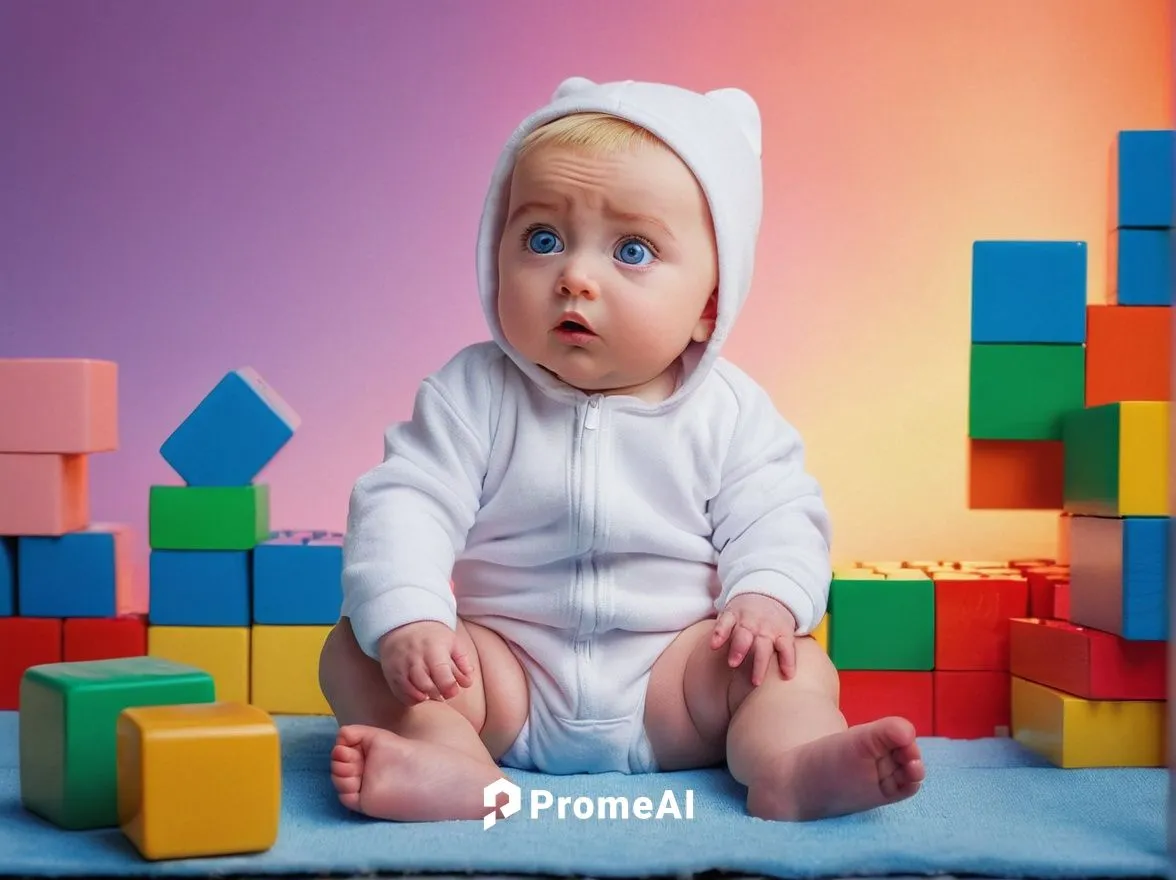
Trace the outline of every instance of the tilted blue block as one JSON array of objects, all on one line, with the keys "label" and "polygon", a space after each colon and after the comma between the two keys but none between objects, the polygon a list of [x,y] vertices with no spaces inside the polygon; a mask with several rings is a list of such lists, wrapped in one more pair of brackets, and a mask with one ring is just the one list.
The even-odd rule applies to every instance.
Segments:
[{"label": "tilted blue block", "polygon": [[157,625],[184,626],[249,626],[251,619],[251,568],[250,551],[212,551],[152,550],[150,556],[150,596],[149,623]]},{"label": "tilted blue block", "polygon": [[1170,518],[1166,517],[1112,517],[1076,515],[1071,518],[1070,596],[1069,619],[1073,624],[1118,635],[1127,640],[1167,641],[1169,629],[1167,587]]},{"label": "tilted blue block", "polygon": [[1174,195],[1176,152],[1176,132],[1169,130],[1120,131],[1117,138],[1116,160],[1117,190],[1117,223],[1118,227],[1169,228],[1175,226]]},{"label": "tilted blue block", "polygon": [[337,533],[285,531],[274,533],[271,539],[256,546],[253,551],[253,623],[269,625],[330,625],[338,621],[342,603],[341,577],[343,536]]},{"label": "tilted blue block", "polygon": [[161,455],[188,486],[248,486],[290,439],[300,424],[300,419],[284,400],[250,367],[227,373],[161,446]]},{"label": "tilted blue block", "polygon": [[1122,228],[1111,233],[1118,239],[1114,245],[1116,256],[1114,303],[1125,306],[1166,306],[1172,304],[1173,283],[1172,236],[1170,230]]},{"label": "tilted blue block", "polygon": [[1087,243],[1078,241],[978,241],[973,244],[972,271],[972,342],[977,343],[1039,343],[1082,344],[1086,337],[1087,266]]},{"label": "tilted blue block", "polygon": [[1166,517],[1158,518],[1128,517],[1124,519],[1122,637],[1132,640],[1164,640],[1168,639],[1169,623],[1167,595],[1170,519]]},{"label": "tilted blue block", "polygon": [[32,617],[65,618],[73,617],[106,618],[138,611],[127,555],[131,552],[129,530],[126,526],[94,524],[85,529],[58,536],[20,536],[17,545],[17,606],[21,616]]},{"label": "tilted blue block", "polygon": [[17,543],[15,538],[7,537],[0,537],[0,616],[13,616],[16,612],[16,561]]}]

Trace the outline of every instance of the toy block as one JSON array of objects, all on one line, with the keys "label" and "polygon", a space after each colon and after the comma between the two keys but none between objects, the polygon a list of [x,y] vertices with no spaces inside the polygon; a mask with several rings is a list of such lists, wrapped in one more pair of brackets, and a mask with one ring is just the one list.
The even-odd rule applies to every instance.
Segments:
[{"label": "toy block", "polygon": [[1119,131],[1111,152],[1112,180],[1112,204],[1115,208],[1115,226],[1123,227],[1168,229],[1176,225],[1176,212],[1173,205],[1174,173],[1176,166],[1176,133],[1170,130]]},{"label": "toy block", "polygon": [[1059,509],[1063,506],[1064,452],[1061,441],[1028,441],[976,440],[969,440],[969,508],[975,509],[1037,510],[1044,509]]},{"label": "toy block", "polygon": [[1108,302],[1121,307],[1168,306],[1172,304],[1172,293],[1174,280],[1171,229],[1141,229],[1123,228],[1110,231],[1108,239],[1107,260]]},{"label": "toy block", "polygon": [[119,445],[118,416],[118,367],[114,362],[86,359],[0,359],[0,433],[0,453],[91,454],[118,450]]},{"label": "toy block", "polygon": [[931,670],[934,662],[935,599],[933,581],[925,577],[921,580],[833,579],[830,593],[830,610],[836,621],[830,640],[830,656],[838,670]]},{"label": "toy block", "polygon": [[933,692],[934,736],[958,739],[973,739],[1009,736],[1011,720],[1010,675],[1007,671],[981,670],[956,671],[936,669],[933,673]]},{"label": "toy block", "polygon": [[251,703],[274,713],[308,715],[328,715],[332,712],[318,684],[318,663],[323,644],[333,626],[281,626],[253,625],[252,633]]},{"label": "toy block", "polygon": [[151,486],[149,496],[149,542],[152,549],[167,550],[250,550],[269,536],[270,496],[267,483],[241,487]]},{"label": "toy block", "polygon": [[4,453],[0,456],[0,534],[13,536],[34,535],[59,535],[85,528],[90,517],[88,459],[85,455],[30,454]]},{"label": "toy block", "polygon": [[1079,241],[978,241],[973,244],[972,264],[971,317],[973,343],[1033,343],[1080,344],[1085,341],[1087,266],[1087,245]]},{"label": "toy block", "polygon": [[1054,604],[1053,619],[1064,621],[1070,621],[1071,617],[1070,612],[1070,583],[1067,581],[1054,584]]},{"label": "toy block", "polygon": [[1060,768],[1134,767],[1166,767],[1166,703],[1159,701],[1090,701],[1013,675],[1011,693],[1011,715],[1013,738]]},{"label": "toy block", "polygon": [[1059,513],[1057,532],[1058,558],[1058,563],[1064,565],[1069,565],[1071,553],[1071,542],[1070,535],[1072,514],[1065,512]]},{"label": "toy block", "polygon": [[151,550],[149,563],[151,587],[150,620],[153,625],[188,626],[230,626],[249,627],[251,620],[251,575],[249,550],[218,551],[212,550]]},{"label": "toy block", "polygon": [[829,633],[831,626],[831,615],[825,614],[817,625],[813,630],[811,634],[814,639],[828,655],[829,651]]},{"label": "toy block", "polygon": [[152,624],[148,628],[148,640],[147,653],[152,656],[200,668],[210,675],[215,683],[216,697],[220,701],[250,703],[250,653],[251,633],[248,627],[208,626],[160,626]]},{"label": "toy block", "polygon": [[1034,618],[1051,619],[1055,617],[1055,601],[1057,584],[1066,582],[1067,576],[1053,575],[1037,572],[1027,572],[1026,577],[1028,588],[1028,606],[1027,615]]},{"label": "toy block", "polygon": [[1028,609],[1028,582],[1023,578],[939,579],[934,580],[934,669],[939,670],[973,670],[1008,671],[1009,618],[1024,617]]},{"label": "toy block", "polygon": [[282,785],[279,733],[273,719],[264,710],[244,704],[223,702],[129,708],[117,720],[118,807],[121,830],[145,859],[154,860],[233,855],[266,851],[276,843],[279,827]]},{"label": "toy block", "polygon": [[313,533],[279,534],[256,546],[253,552],[253,621],[260,624],[277,625],[332,625],[338,622],[342,603],[342,555],[343,535],[336,533],[315,537]]},{"label": "toy block", "polygon": [[0,536],[0,617],[9,616],[16,614],[16,563],[17,543],[15,538]]},{"label": "toy block", "polygon": [[93,524],[82,530],[55,537],[23,537],[19,538],[18,567],[19,605],[22,614],[39,617],[113,617],[147,610],[136,606],[143,592],[135,588],[132,565],[133,535],[128,525]]},{"label": "toy block", "polygon": [[1134,641],[1160,641],[1168,638],[1167,574],[1170,520],[1166,518],[1111,518],[1078,516],[1073,521],[1074,550],[1069,587],[1069,620],[1075,624],[1115,634]]},{"label": "toy block", "polygon": [[920,569],[920,570],[928,568],[938,567],[940,563],[935,560],[905,560],[901,563],[904,568]]},{"label": "toy block", "polygon": [[1010,622],[1010,672],[1020,678],[1090,700],[1167,700],[1167,643],[1160,641],[1131,641],[1113,634],[1063,621],[1019,617]]},{"label": "toy block", "polygon": [[77,618],[64,620],[64,632],[62,661],[75,662],[145,656],[147,655],[147,622],[145,616],[134,614],[107,619],[89,618]]},{"label": "toy block", "polygon": [[1169,401],[1171,394],[1172,317],[1170,307],[1095,306],[1089,306],[1089,336],[1086,353],[1086,407],[1125,401]]},{"label": "toy block", "polygon": [[21,679],[27,669],[41,664],[59,662],[62,658],[62,621],[58,619],[46,619],[27,617],[8,617],[0,619],[0,695],[0,711],[18,710]]},{"label": "toy block", "polygon": [[1026,559],[1014,559],[1009,561],[1009,567],[1014,569],[1025,570],[1044,567],[1048,567],[1056,565],[1056,560],[1047,558],[1028,558]]},{"label": "toy block", "polygon": [[1074,411],[1064,418],[1065,454],[1065,510],[1073,514],[1104,516],[1167,516],[1169,512],[1168,475],[1169,467],[1169,403],[1157,401],[1118,402]]},{"label": "toy block", "polygon": [[284,400],[251,367],[231,371],[224,376],[161,446],[160,453],[188,486],[242,487],[249,485],[290,439],[300,424],[300,419]]},{"label": "toy block", "polygon": [[1085,391],[1085,348],[1080,345],[1034,345],[972,344],[969,372],[969,438],[984,440],[1062,440],[1062,416],[1083,406]]},{"label": "toy block", "polygon": [[25,808],[63,828],[77,830],[118,826],[116,724],[122,710],[135,706],[206,702],[215,700],[212,677],[200,670],[148,656],[35,666],[25,672],[20,689],[19,736],[21,798]]},{"label": "toy block", "polygon": [[931,671],[844,671],[839,673],[840,685],[840,710],[849,725],[853,726],[893,715],[905,717],[915,726],[917,736],[930,736],[934,734],[933,691],[933,680]]}]

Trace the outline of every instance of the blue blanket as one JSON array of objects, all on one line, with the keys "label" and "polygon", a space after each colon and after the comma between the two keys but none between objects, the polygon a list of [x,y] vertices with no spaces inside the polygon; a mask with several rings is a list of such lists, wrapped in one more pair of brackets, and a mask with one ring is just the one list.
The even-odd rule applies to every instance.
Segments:
[{"label": "blue blanket", "polygon": [[517,772],[525,807],[536,789],[567,796],[649,796],[656,806],[668,788],[683,812],[688,789],[693,792],[693,819],[559,819],[553,807],[530,819],[527,809],[485,830],[480,821],[398,824],[366,820],[339,807],[325,769],[336,726],[327,718],[278,718],[283,740],[283,811],[279,841],[270,852],[255,856],[145,863],[117,829],[66,833],[22,810],[19,798],[16,714],[0,712],[0,874],[48,875],[369,872],[458,872],[616,876],[664,875],[717,870],[782,877],[842,877],[857,874],[980,874],[1007,877],[1099,877],[1164,875],[1168,869],[1166,850],[1167,770],[1057,770],[1009,740],[952,741],[934,738],[922,740],[929,777],[919,795],[900,804],[854,816],[805,824],[770,823],[749,817],[743,809],[743,789],[721,769],[628,777],[617,774],[559,777]]}]

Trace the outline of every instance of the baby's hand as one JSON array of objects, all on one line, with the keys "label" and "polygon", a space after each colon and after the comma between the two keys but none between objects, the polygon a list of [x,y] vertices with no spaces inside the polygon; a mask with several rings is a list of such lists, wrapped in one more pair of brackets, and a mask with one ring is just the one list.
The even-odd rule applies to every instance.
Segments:
[{"label": "baby's hand", "polygon": [[384,635],[378,645],[381,666],[386,680],[395,698],[407,706],[427,700],[443,701],[457,695],[462,687],[469,687],[472,683],[473,667],[468,657],[457,649],[456,633],[443,623],[429,620],[406,624]]},{"label": "baby's hand", "polygon": [[718,615],[711,639],[711,648],[718,650],[730,637],[731,645],[728,662],[731,667],[738,667],[744,660],[750,649],[754,648],[751,682],[756,687],[763,682],[774,652],[778,656],[782,676],[787,680],[795,674],[795,638],[796,621],[789,609],[778,601],[766,595],[747,593],[734,597]]}]

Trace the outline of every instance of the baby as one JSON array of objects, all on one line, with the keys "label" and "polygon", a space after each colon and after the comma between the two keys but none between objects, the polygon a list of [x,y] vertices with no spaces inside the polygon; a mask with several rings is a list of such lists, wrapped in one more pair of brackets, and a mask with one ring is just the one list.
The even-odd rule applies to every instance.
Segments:
[{"label": "baby", "polygon": [[388,428],[384,461],[359,479],[351,496],[345,551],[342,618],[325,642],[319,684],[341,725],[332,755],[331,775],[342,804],[370,816],[405,821],[484,818],[483,788],[512,768],[551,773],[645,773],[722,765],[746,788],[746,810],[761,819],[807,820],[865,810],[912,796],[925,776],[912,724],[896,716],[849,728],[838,708],[838,673],[811,633],[826,611],[830,576],[828,516],[818,485],[805,471],[801,439],[757,383],[719,355],[749,291],[761,215],[760,116],[752,97],[734,88],[701,94],[669,85],[570,78],[515,130],[494,170],[478,236],[477,265],[481,299],[493,340],[466,347],[420,385],[411,420]]}]

